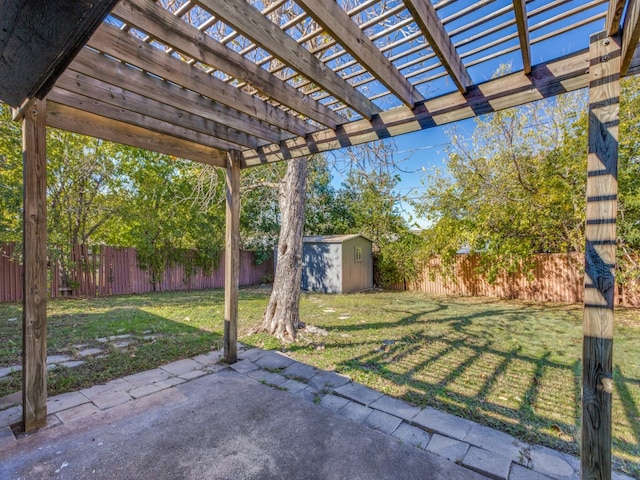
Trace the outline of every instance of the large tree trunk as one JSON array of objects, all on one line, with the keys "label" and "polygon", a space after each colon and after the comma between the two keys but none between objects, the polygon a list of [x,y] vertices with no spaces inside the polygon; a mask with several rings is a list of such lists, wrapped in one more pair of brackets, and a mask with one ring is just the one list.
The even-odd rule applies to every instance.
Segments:
[{"label": "large tree trunk", "polygon": [[303,157],[289,161],[284,181],[280,189],[279,198],[279,204],[281,215],[281,225],[277,253],[277,261],[273,289],[263,322],[263,328],[269,333],[283,340],[294,341],[296,329],[305,325],[299,320],[299,303],[302,269],[302,247],[308,162],[307,157]]}]

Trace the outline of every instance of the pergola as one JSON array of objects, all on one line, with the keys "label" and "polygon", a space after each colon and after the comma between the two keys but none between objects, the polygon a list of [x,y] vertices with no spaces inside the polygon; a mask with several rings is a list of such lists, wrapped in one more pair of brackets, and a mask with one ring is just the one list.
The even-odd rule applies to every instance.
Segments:
[{"label": "pergola", "polygon": [[[640,0],[439,0],[232,0],[1,0],[0,5],[0,99],[14,107],[14,119],[23,121],[24,187],[23,425],[25,432],[46,425],[46,130],[46,125],[225,168],[227,173],[227,203],[225,297],[225,359],[236,362],[239,237],[239,178],[241,169],[336,149],[424,129],[589,87],[589,123],[582,410],[582,478],[611,478],[611,418],[614,270],[616,229],[619,78],[640,72]],[[487,73],[510,61],[514,72],[488,80]]]}]

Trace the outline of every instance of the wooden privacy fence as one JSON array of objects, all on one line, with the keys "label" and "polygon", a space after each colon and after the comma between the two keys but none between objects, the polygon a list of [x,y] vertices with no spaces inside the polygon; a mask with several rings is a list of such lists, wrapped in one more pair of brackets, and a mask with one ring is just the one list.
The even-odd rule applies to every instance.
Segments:
[{"label": "wooden privacy fence", "polygon": [[[391,289],[414,291],[437,295],[482,296],[513,299],[530,300],[544,302],[579,303],[583,302],[584,284],[584,254],[541,254],[536,256],[533,270],[529,272],[520,272],[512,274],[502,274],[491,284],[485,277],[478,273],[479,257],[472,255],[459,255],[456,260],[453,276],[444,276],[440,275],[440,260],[434,257],[426,264],[418,280],[390,286]],[[635,307],[640,307],[640,284],[617,285],[615,299],[616,305]]]},{"label": "wooden privacy fence", "polygon": [[[89,248],[85,246],[73,246],[72,253],[70,275],[70,282],[73,288],[63,287],[59,264],[56,260],[50,261],[48,268],[50,298],[62,296],[98,296],[122,294],[143,293],[154,291],[154,286],[150,280],[149,273],[138,266],[136,249],[104,246]],[[167,266],[161,280],[155,284],[155,291],[170,291],[220,288],[224,287],[224,255],[219,264],[211,273],[205,273],[200,267],[189,273],[183,265]],[[22,300],[22,266],[16,258],[16,245],[11,243],[0,244],[0,302],[13,302]],[[254,252],[240,251],[240,285],[251,285],[261,283],[273,276],[273,260],[269,259],[261,264],[257,264]]]}]

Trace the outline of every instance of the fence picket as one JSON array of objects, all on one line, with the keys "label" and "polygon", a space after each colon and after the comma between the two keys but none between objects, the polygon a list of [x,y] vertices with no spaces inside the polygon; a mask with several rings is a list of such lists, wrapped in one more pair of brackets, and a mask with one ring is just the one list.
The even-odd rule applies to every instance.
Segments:
[{"label": "fence picket", "polygon": [[[70,296],[81,296],[86,297],[121,294],[146,293],[153,290],[148,274],[138,266],[136,248],[128,248],[104,246],[92,248],[91,253],[87,247],[77,245],[72,248],[72,260],[74,267],[70,277],[79,284],[70,292]],[[175,265],[167,268],[158,286],[162,291],[220,288],[224,287],[224,262],[221,258],[217,266],[207,275],[199,267],[190,275],[186,275],[184,265]],[[22,266],[15,258],[16,243],[0,243],[0,302],[16,302],[22,299]],[[250,285],[259,282],[262,278],[273,275],[273,260],[267,261],[257,266],[253,252],[241,252],[241,266],[240,285]],[[51,260],[49,267],[49,293],[51,298],[60,297],[62,285],[60,275],[59,260]]]},{"label": "fence picket", "polygon": [[[400,282],[388,288],[399,290],[407,290],[436,295],[481,296],[500,298],[511,298],[544,302],[581,303],[583,296],[583,254],[540,254],[534,260],[533,279],[528,278],[526,273],[501,274],[492,285],[481,275],[477,273],[478,257],[473,255],[459,255],[455,263],[453,279],[439,274],[440,262],[439,258],[432,258],[426,264],[420,277],[412,282]],[[640,307],[640,283],[634,282],[633,284],[619,285],[616,291],[616,306]]]}]

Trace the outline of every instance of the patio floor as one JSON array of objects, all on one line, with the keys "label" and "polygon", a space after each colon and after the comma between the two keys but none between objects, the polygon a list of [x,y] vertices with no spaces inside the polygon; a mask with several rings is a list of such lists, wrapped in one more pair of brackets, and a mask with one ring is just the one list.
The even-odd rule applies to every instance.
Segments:
[{"label": "patio floor", "polygon": [[20,420],[20,405],[0,410],[0,479],[82,479],[86,478],[109,479],[223,479],[253,478],[258,479],[398,479],[402,478],[465,479],[487,478],[508,479],[579,478],[579,459],[544,447],[523,444],[511,436],[430,408],[418,409],[351,381],[348,377],[302,364],[278,352],[240,349],[240,362],[230,366],[220,363],[221,353],[216,351],[79,391],[49,398],[49,427],[30,434],[15,437],[9,426]]}]

